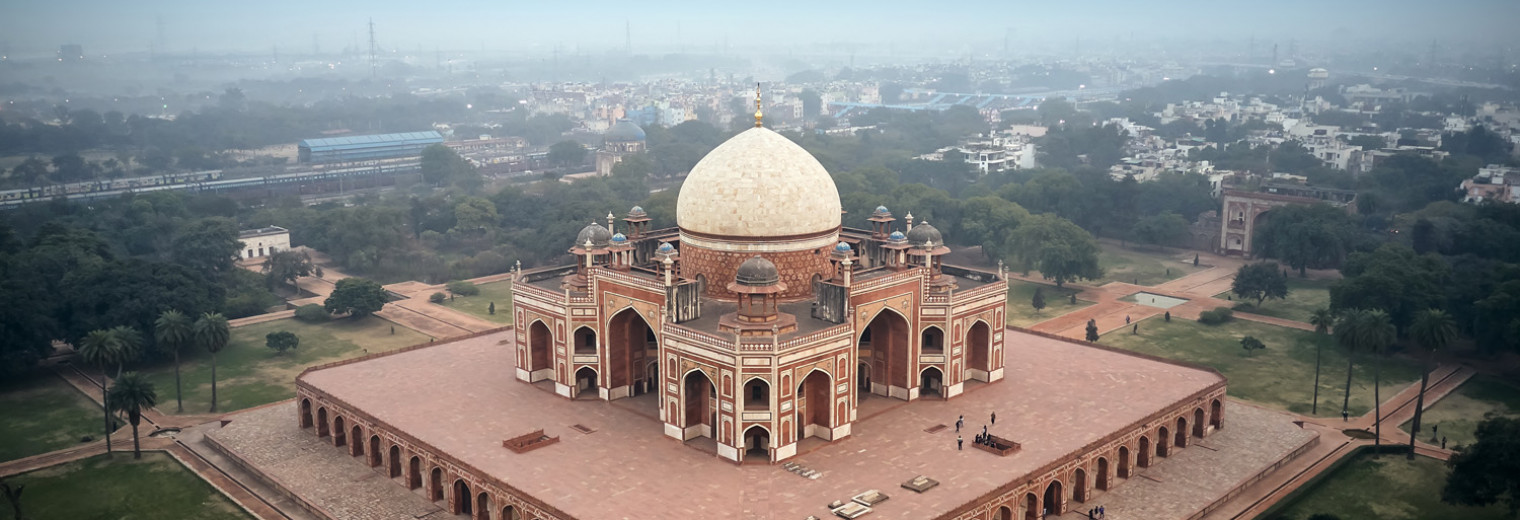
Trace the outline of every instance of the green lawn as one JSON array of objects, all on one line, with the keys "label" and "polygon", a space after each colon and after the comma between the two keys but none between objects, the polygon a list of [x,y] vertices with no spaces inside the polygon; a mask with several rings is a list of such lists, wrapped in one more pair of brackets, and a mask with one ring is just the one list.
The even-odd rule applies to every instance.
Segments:
[{"label": "green lawn", "polygon": [[[8,478],[11,483],[25,485],[21,500],[23,514],[30,519],[108,520],[129,519],[248,519],[252,517],[166,453],[144,452],[142,460],[134,460],[129,453],[119,453],[110,459],[103,455],[47,468]],[[14,520],[8,504],[0,510],[0,520]]]},{"label": "green lawn", "polygon": [[[1265,405],[1304,414],[1311,412],[1316,345],[1324,344],[1320,383],[1318,415],[1330,417],[1339,415],[1345,391],[1346,357],[1329,337],[1306,331],[1241,320],[1215,326],[1204,325],[1192,320],[1174,318],[1170,323],[1158,318],[1150,318],[1139,323],[1139,335],[1132,335],[1127,327],[1102,336],[1100,343],[1173,359],[1195,362],[1215,368],[1229,379],[1229,395]],[[1374,403],[1372,387],[1373,375],[1369,357],[1358,355],[1349,407],[1352,415],[1360,415],[1372,409]],[[1418,367],[1413,363],[1394,358],[1384,358],[1382,370],[1382,398],[1386,399],[1418,377]],[[1247,334],[1259,339],[1268,347],[1247,355],[1238,341]]]},{"label": "green lawn", "polygon": [[1476,520],[1497,520],[1509,518],[1501,505],[1480,508],[1448,505],[1440,502],[1440,491],[1444,484],[1448,469],[1443,461],[1421,456],[1411,461],[1401,454],[1386,454],[1376,458],[1370,453],[1361,453],[1316,484],[1271,519],[1303,520],[1314,514],[1329,513],[1342,519],[1417,520],[1440,520],[1453,519]]},{"label": "green lawn", "polygon": [[[1235,310],[1303,322],[1307,322],[1315,310],[1329,307],[1330,300],[1329,291],[1332,280],[1306,279],[1290,276],[1287,283],[1289,291],[1287,297],[1281,300],[1267,299],[1258,309],[1253,301],[1236,304]],[[1226,290],[1215,297],[1223,299],[1234,294]]]},{"label": "green lawn", "polygon": [[98,405],[51,372],[40,371],[5,384],[0,390],[0,410],[4,410],[4,420],[0,420],[0,461],[12,460],[65,448],[78,444],[83,436],[102,439],[104,424],[103,413]]},{"label": "green lawn", "polygon": [[[1054,286],[1016,280],[1008,280],[1009,289],[1006,321],[1008,325],[1025,327],[1093,305],[1093,302],[1077,299],[1075,304],[1071,304],[1070,296],[1081,291],[1064,287],[1059,289]],[[1036,288],[1042,288],[1046,307],[1038,312],[1030,305]]]},{"label": "green lawn", "polygon": [[[477,285],[480,290],[480,294],[466,297],[457,297],[452,301],[445,300],[444,305],[494,322],[511,325],[513,317],[510,311],[511,295],[511,280],[506,280]],[[494,315],[489,312],[489,306],[493,301],[497,310]]]},{"label": "green lawn", "polygon": [[[307,367],[370,353],[382,352],[429,341],[429,336],[371,315],[358,321],[348,318],[313,324],[291,318],[233,328],[230,344],[217,355],[219,412],[238,410],[294,397],[294,377]],[[185,413],[206,413],[210,404],[210,355],[201,349],[188,349],[181,355]],[[175,411],[173,363],[166,363],[144,370],[158,390],[160,411],[171,414]],[[280,354],[266,347],[266,334],[283,330],[293,332],[301,339],[297,349]]]},{"label": "green lawn", "polygon": [[[1427,408],[1423,414],[1420,440],[1429,441],[1431,437],[1431,425],[1437,426],[1439,435],[1447,438],[1449,447],[1476,442],[1475,431],[1478,423],[1490,412],[1507,417],[1520,417],[1520,388],[1496,378],[1487,376],[1476,376],[1465,383],[1454,392]],[[1412,425],[1412,421],[1401,426],[1401,430],[1407,433]]]},{"label": "green lawn", "polygon": [[[1092,282],[1094,286],[1112,282],[1137,283],[1141,285],[1152,286],[1209,268],[1206,266],[1194,267],[1191,262],[1192,254],[1163,251],[1149,248],[1139,249],[1122,248],[1108,244],[1102,244],[1098,263],[1105,273],[1102,279]],[[1187,260],[1183,261],[1182,256],[1187,256]]]}]

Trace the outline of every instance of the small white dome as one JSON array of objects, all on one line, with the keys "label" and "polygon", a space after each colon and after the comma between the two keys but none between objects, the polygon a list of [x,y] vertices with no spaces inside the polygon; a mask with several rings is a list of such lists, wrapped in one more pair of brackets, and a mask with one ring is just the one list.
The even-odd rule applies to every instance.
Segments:
[{"label": "small white dome", "polygon": [[723,143],[708,154],[693,168],[682,186],[677,203],[677,224],[685,231],[730,237],[791,237],[833,231],[841,225],[841,204],[837,189],[827,170],[805,150],[778,133],[761,126],[743,132]]}]

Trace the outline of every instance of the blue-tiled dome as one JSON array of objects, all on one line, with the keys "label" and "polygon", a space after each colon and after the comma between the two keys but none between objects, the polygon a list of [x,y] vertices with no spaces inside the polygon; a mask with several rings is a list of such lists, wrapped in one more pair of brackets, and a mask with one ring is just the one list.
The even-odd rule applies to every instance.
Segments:
[{"label": "blue-tiled dome", "polygon": [[663,243],[657,248],[657,252],[663,254],[670,254],[675,252],[675,248],[671,244],[667,242],[668,243]]},{"label": "blue-tiled dome", "polygon": [[836,252],[847,253],[851,252],[851,248],[848,243],[844,242],[840,242],[836,245],[835,250]]},{"label": "blue-tiled dome", "polygon": [[900,231],[893,231],[889,237],[890,240],[895,241],[906,241],[906,236]]},{"label": "blue-tiled dome", "polygon": [[610,239],[612,243],[617,244],[621,244],[626,242],[626,236],[621,233],[616,233]]}]

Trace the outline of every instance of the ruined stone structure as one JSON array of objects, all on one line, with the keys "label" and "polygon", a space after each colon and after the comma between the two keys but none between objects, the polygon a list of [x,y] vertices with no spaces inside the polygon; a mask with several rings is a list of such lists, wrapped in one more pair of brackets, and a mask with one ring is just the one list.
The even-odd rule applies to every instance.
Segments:
[{"label": "ruined stone structure", "polygon": [[595,152],[595,167],[598,176],[610,176],[614,166],[626,156],[644,152],[646,135],[642,128],[628,119],[620,119],[605,133],[603,145]]},{"label": "ruined stone structure", "polygon": [[1220,229],[1217,253],[1250,257],[1252,253],[1255,230],[1272,209],[1282,206],[1327,203],[1342,207],[1355,212],[1355,193],[1351,191],[1298,185],[1265,185],[1258,192],[1225,189],[1222,199],[1223,214],[1220,219]]}]

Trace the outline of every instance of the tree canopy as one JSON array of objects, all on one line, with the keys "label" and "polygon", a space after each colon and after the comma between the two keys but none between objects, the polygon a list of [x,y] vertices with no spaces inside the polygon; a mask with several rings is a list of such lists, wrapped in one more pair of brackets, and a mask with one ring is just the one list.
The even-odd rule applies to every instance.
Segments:
[{"label": "tree canopy", "polygon": [[1068,220],[1049,214],[1032,215],[1014,231],[1010,240],[1015,252],[1015,256],[1025,268],[1036,268],[1046,280],[1054,280],[1058,288],[1068,281],[1080,279],[1096,279],[1103,275],[1098,263],[1098,247],[1095,239],[1087,232]]},{"label": "tree canopy", "polygon": [[371,280],[356,278],[346,278],[336,283],[333,291],[325,301],[324,306],[328,312],[336,314],[350,313],[355,317],[363,317],[381,310],[387,300],[387,294],[380,284]]}]

